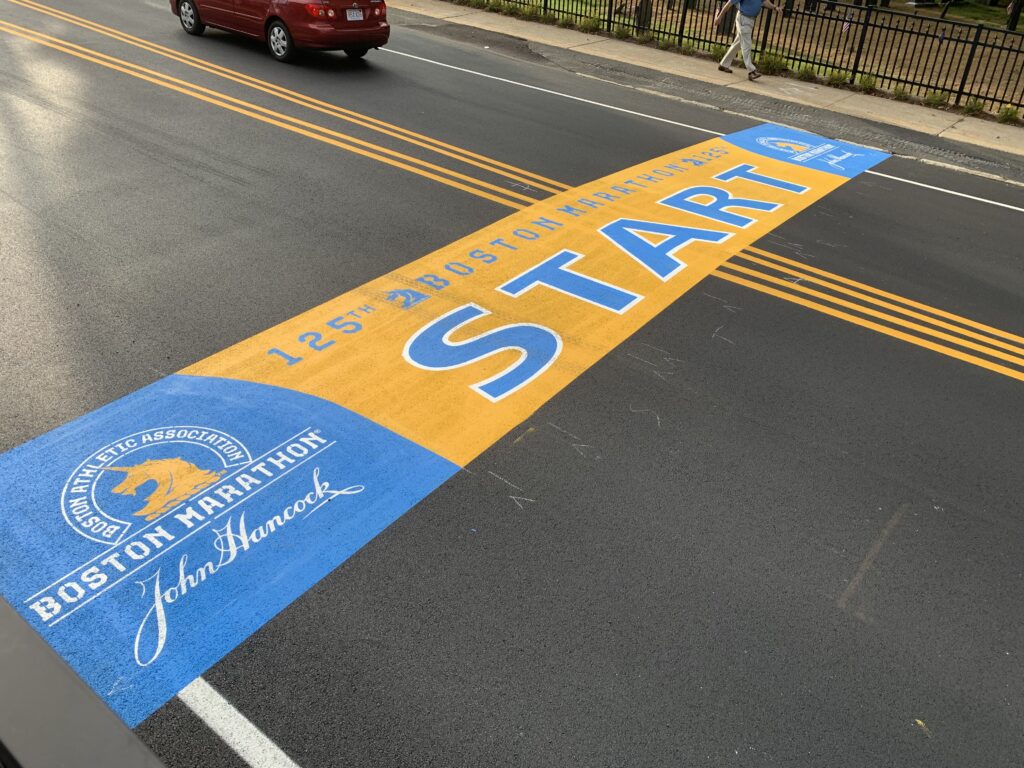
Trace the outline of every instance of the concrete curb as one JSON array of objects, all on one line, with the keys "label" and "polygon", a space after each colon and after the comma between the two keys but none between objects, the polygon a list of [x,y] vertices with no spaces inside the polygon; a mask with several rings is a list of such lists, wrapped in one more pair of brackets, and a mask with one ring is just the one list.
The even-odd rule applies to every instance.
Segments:
[{"label": "concrete curb", "polygon": [[756,94],[810,107],[829,110],[873,122],[886,124],[989,149],[1024,156],[1024,129],[961,115],[792,79],[765,76],[756,82],[750,82],[741,68],[731,75],[718,71],[715,63],[705,59],[677,54],[627,42],[451,4],[442,0],[389,0],[389,7],[462,25],[507,35],[553,47],[576,51],[608,60]]}]

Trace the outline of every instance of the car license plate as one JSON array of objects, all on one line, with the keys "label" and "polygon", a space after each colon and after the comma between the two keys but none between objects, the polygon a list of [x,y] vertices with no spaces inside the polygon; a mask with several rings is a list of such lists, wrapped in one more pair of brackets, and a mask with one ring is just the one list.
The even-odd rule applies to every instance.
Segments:
[{"label": "car license plate", "polygon": [[346,9],[346,19],[349,21],[363,21],[363,11],[359,7],[354,9]]}]

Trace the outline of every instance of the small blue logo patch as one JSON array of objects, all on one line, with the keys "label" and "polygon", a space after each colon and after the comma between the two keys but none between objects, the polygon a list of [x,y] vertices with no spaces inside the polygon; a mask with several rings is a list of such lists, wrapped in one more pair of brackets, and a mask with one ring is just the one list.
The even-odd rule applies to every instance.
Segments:
[{"label": "small blue logo patch", "polygon": [[725,137],[726,142],[760,155],[793,164],[849,178],[854,177],[889,158],[887,153],[850,143],[826,138],[806,132],[771,124],[763,124]]},{"label": "small blue logo patch", "polygon": [[847,170],[843,164],[854,158],[863,156],[863,153],[855,153],[843,148],[836,143],[826,142],[817,145],[813,145],[789,139],[764,136],[756,138],[757,143],[764,147],[786,155],[791,162],[804,163],[817,159],[840,172]]},{"label": "small blue logo patch", "polygon": [[402,309],[408,309],[428,299],[429,296],[413,289],[399,289],[390,291],[385,297],[387,301],[397,305]]}]

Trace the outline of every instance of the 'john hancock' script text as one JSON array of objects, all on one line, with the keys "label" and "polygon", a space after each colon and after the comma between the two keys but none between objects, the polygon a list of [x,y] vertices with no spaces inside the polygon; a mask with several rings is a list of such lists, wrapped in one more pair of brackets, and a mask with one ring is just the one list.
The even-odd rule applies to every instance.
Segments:
[{"label": "'john hancock' script text", "polygon": [[[153,600],[141,623],[135,638],[134,653],[137,664],[144,667],[154,662],[161,654],[166,644],[168,630],[167,607],[180,600],[190,592],[198,588],[210,577],[234,563],[239,555],[279,532],[292,521],[298,518],[305,519],[322,506],[340,496],[357,494],[366,489],[363,485],[355,485],[339,490],[332,489],[327,481],[321,480],[319,467],[312,471],[313,490],[254,528],[248,528],[244,510],[236,518],[230,517],[222,528],[214,528],[213,546],[219,556],[216,562],[210,560],[198,568],[189,568],[187,554],[180,558],[177,570],[178,579],[174,585],[161,588],[161,572],[159,568],[148,578],[138,582],[142,587],[144,597],[148,594]],[[145,648],[152,648],[151,652],[146,653]]]}]

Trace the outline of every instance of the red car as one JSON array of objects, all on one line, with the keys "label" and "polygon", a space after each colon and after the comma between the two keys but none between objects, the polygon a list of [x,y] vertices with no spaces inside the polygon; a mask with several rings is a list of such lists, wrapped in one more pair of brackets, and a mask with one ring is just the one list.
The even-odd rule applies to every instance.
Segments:
[{"label": "red car", "polygon": [[296,0],[170,0],[172,11],[178,16],[185,32],[200,36],[208,25],[266,41],[272,56],[281,61],[290,60],[297,49],[344,50],[349,57],[360,58],[371,48],[379,48],[388,42],[390,31],[385,0],[318,0],[311,2]]}]

